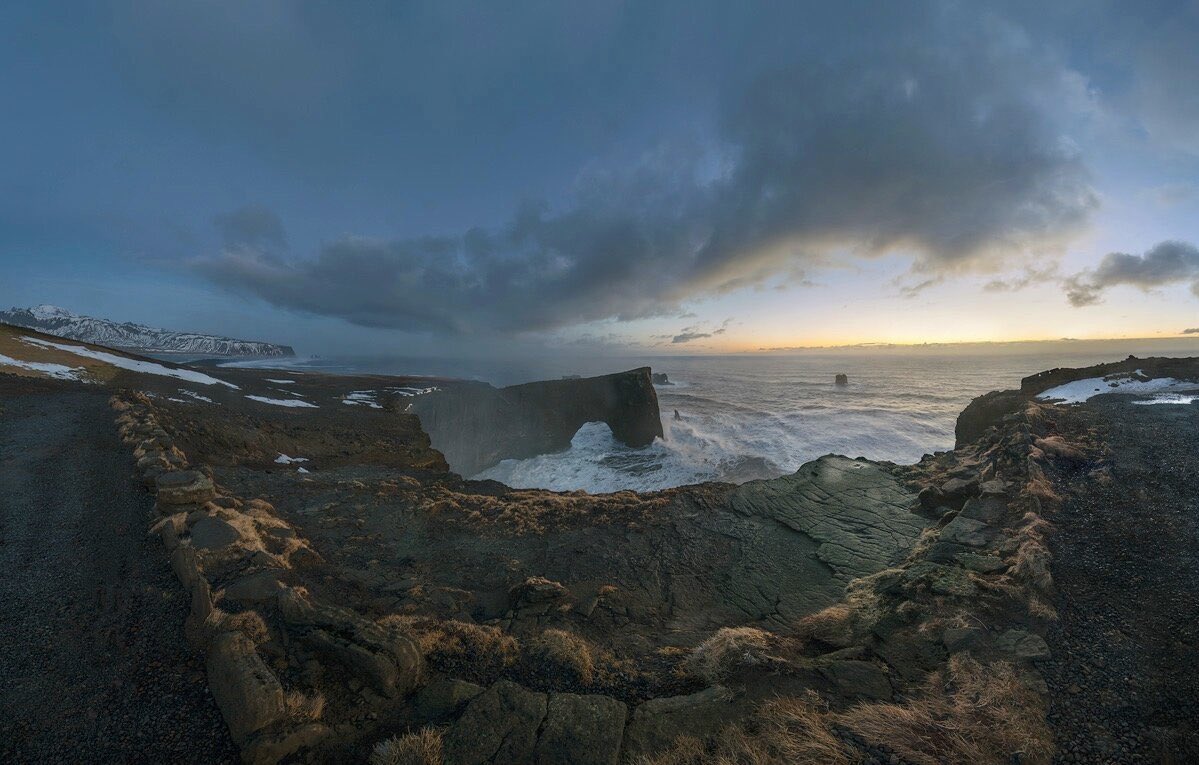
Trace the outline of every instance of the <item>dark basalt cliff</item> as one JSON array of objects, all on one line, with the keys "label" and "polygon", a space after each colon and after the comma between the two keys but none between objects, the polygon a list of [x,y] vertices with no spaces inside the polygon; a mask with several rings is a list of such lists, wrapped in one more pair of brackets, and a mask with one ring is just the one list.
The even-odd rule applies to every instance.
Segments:
[{"label": "dark basalt cliff", "polygon": [[483,384],[457,387],[421,397],[411,407],[436,448],[443,453],[453,470],[467,477],[509,458],[524,458],[567,449],[579,427],[588,422],[606,422],[617,439],[630,446],[643,446],[663,435],[657,398],[651,379],[651,369],[647,367],[591,378],[533,382],[499,389]]}]

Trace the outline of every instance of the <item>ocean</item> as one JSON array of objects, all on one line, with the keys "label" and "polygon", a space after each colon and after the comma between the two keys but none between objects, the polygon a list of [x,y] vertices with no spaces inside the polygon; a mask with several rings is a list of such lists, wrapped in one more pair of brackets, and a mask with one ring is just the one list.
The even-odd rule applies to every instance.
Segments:
[{"label": "ocean", "polygon": [[[975,397],[991,390],[1018,387],[1022,377],[1055,367],[1080,366],[1123,359],[1129,355],[1194,355],[1199,349],[1199,339],[1165,341],[1116,341],[979,346],[953,350],[845,350],[776,355],[550,358],[521,361],[418,359],[297,359],[290,362],[234,362],[239,366],[283,366],[335,373],[373,373],[442,376],[476,379],[500,385],[573,375],[591,376],[642,366],[667,374],[672,384],[656,386],[666,438],[644,448],[630,448],[618,442],[602,422],[583,425],[565,452],[502,462],[475,477],[496,479],[514,487],[607,492],[625,489],[652,490],[710,480],[738,482],[790,473],[809,460],[830,453],[903,463],[915,463],[926,453],[953,448],[956,416]],[[836,374],[848,375],[848,386],[834,385]]]}]

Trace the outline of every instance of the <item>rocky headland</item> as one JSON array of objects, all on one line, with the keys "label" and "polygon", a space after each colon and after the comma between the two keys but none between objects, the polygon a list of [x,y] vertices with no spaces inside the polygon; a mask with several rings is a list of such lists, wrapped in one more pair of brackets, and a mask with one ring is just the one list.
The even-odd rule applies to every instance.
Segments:
[{"label": "rocky headland", "polygon": [[[828,455],[778,479],[602,495],[522,489],[461,477],[491,461],[566,447],[579,424],[599,419],[629,444],[651,441],[660,423],[649,370],[496,389],[463,383],[222,371],[200,400],[179,392],[179,379],[124,370],[107,377],[117,436],[130,448],[129,469],[155,499],[146,525],[187,597],[186,641],[204,662],[208,686],[233,741],[246,762],[501,763],[913,763],[1184,762],[1196,754],[1196,669],[1199,569],[1195,556],[1195,406],[1138,406],[1119,394],[1068,407],[1037,396],[1083,378],[1199,380],[1199,360],[1154,359],[1028,378],[1023,390],[982,396],[961,414],[957,448],[905,466]],[[48,357],[28,358],[20,378],[43,393],[76,390],[88,382],[40,379],[28,365],[58,363]],[[262,400],[309,402],[309,406],[265,405]]]},{"label": "rocky headland", "polygon": [[498,389],[484,383],[464,384],[430,393],[415,400],[410,408],[430,436],[434,447],[444,454],[452,469],[463,475],[473,475],[507,458],[522,458],[564,450],[582,425],[591,422],[606,422],[617,439],[630,446],[644,446],[663,435],[657,400],[648,366],[626,372],[588,378],[577,377],[528,383]]}]

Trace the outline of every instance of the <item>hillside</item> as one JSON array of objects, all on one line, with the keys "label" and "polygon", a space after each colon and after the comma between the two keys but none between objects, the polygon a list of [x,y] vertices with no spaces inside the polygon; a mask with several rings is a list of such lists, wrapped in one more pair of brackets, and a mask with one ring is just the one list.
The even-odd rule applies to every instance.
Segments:
[{"label": "hillside", "polygon": [[7,311],[0,311],[0,322],[36,330],[61,337],[115,348],[142,352],[210,356],[290,357],[296,355],[291,347],[259,341],[242,340],[199,333],[173,331],[126,322],[120,323],[104,319],[79,315],[55,306],[41,305],[31,308],[13,308]]}]

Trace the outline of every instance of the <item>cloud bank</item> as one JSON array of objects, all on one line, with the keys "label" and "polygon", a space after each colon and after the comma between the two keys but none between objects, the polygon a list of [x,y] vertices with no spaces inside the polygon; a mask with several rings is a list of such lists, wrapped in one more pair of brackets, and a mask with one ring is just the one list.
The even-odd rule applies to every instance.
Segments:
[{"label": "cloud bank", "polygon": [[919,279],[932,283],[951,272],[994,267],[1054,252],[1083,226],[1097,203],[1086,168],[1057,120],[1062,106],[1085,97],[1079,78],[1014,28],[985,14],[956,12],[951,6],[929,3],[876,13],[856,46],[837,38],[824,48],[807,49],[728,89],[714,118],[713,138],[698,149],[667,140],[625,171],[584,174],[570,199],[558,205],[524,204],[503,227],[469,229],[459,235],[383,240],[348,236],[324,245],[310,258],[283,252],[283,229],[275,230],[261,211],[238,211],[223,219],[225,246],[221,253],[201,259],[195,266],[216,283],[292,310],[335,317],[365,326],[471,334],[546,330],[606,318],[631,319],[678,313],[684,300],[761,283],[837,253],[866,258],[896,251],[912,254]]},{"label": "cloud bank", "polygon": [[1127,285],[1146,290],[1190,281],[1192,292],[1199,297],[1199,248],[1184,241],[1163,241],[1141,255],[1116,252],[1106,254],[1096,269],[1079,273],[1066,279],[1064,284],[1069,302],[1076,307],[1083,307],[1101,302],[1103,292],[1114,286]]}]

